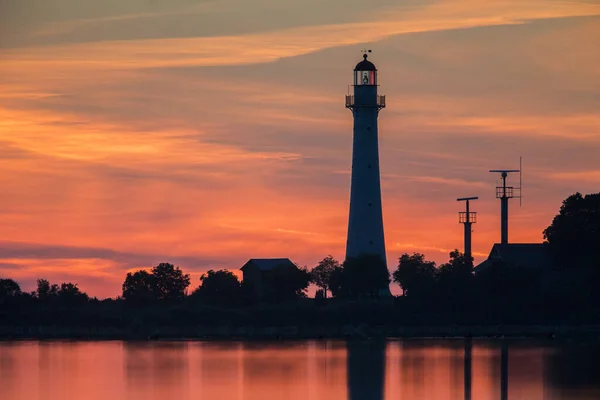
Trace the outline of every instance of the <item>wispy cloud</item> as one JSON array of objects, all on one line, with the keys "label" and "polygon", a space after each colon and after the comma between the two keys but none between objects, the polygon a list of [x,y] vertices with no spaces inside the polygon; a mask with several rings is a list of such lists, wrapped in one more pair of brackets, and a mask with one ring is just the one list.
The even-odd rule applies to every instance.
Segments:
[{"label": "wispy cloud", "polygon": [[[304,10],[303,16],[291,15],[308,5],[271,0],[214,2],[205,10],[213,22],[179,27],[179,13],[191,4],[185,1],[144,8],[147,2],[112,2],[114,9],[88,1],[94,12],[46,16],[29,12],[39,35],[5,47],[0,56],[0,179],[4,194],[0,199],[1,220],[0,273],[34,285],[34,278],[75,279],[92,294],[117,295],[124,272],[168,259],[197,275],[209,268],[237,269],[248,257],[285,256],[310,267],[326,254],[343,257],[347,220],[352,150],[352,118],[342,103],[358,53],[343,46],[376,42],[374,57],[389,104],[380,117],[380,146],[384,211],[389,261],[404,251],[421,251],[439,263],[447,261],[449,250],[462,247],[462,229],[457,220],[457,196],[480,195],[476,208],[480,217],[473,236],[478,262],[498,238],[498,205],[489,168],[515,165],[520,155],[525,157],[528,194],[523,208],[512,208],[511,236],[515,241],[536,242],[565,197],[574,190],[597,190],[596,156],[600,150],[597,110],[598,18],[570,18],[600,13],[595,3],[552,1],[445,1],[404,6],[388,0],[376,3],[332,1],[322,5],[330,14]],[[220,23],[222,12],[248,21],[248,25]],[[266,11],[273,7],[288,13],[276,22]],[[269,26],[247,18],[244,10],[273,22]],[[160,27],[136,34],[140,23]]]},{"label": "wispy cloud", "polygon": [[448,185],[455,186],[463,186],[461,187],[469,186],[483,188],[490,186],[487,182],[474,181],[470,181],[463,179],[453,178],[449,178],[438,176],[423,176],[415,175],[411,176],[403,175],[385,174],[383,178],[394,179],[398,179],[415,182],[428,183]]},{"label": "wispy cloud", "polygon": [[600,170],[589,170],[585,171],[559,172],[551,173],[550,176],[551,178],[556,180],[576,182],[581,181],[600,183]]},{"label": "wispy cloud", "polygon": [[234,36],[226,36],[98,42],[39,47],[4,51],[2,56],[6,68],[13,70],[36,68],[41,64],[48,68],[73,69],[112,69],[205,66],[223,66],[257,64],[272,62],[283,58],[294,57],[330,48],[378,41],[397,35],[403,34],[501,25],[520,24],[536,19],[600,15],[600,5],[582,2],[543,2],[537,1],[517,2],[478,2],[476,7],[471,1],[460,0],[433,4],[413,9],[401,8],[397,10],[387,10],[384,18],[371,22],[358,22],[304,27]]}]

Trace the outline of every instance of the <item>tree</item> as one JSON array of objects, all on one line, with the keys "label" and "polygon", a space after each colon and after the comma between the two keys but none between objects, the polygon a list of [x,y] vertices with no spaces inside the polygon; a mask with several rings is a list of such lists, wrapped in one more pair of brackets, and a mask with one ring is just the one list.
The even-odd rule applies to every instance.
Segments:
[{"label": "tree", "polygon": [[60,286],[56,284],[51,284],[47,279],[37,279],[37,287],[36,291],[32,292],[32,296],[36,297],[42,301],[47,301],[56,299],[65,304],[71,305],[83,303],[87,302],[89,300],[89,296],[84,292],[79,289],[77,284],[71,283],[62,283]]},{"label": "tree", "polygon": [[122,286],[122,294],[123,298],[130,302],[143,303],[157,298],[155,291],[154,276],[150,273],[144,270],[140,270],[134,273],[129,272]]},{"label": "tree", "polygon": [[450,258],[449,262],[440,266],[440,275],[449,274],[447,275],[462,276],[470,276],[472,273],[473,259],[472,257],[468,257],[463,253],[456,249],[449,253]]},{"label": "tree", "polygon": [[576,193],[564,200],[559,212],[554,218],[550,226],[545,229],[543,233],[545,240],[561,265],[572,267],[586,267],[591,266],[596,267],[600,266],[600,193],[584,195]]},{"label": "tree", "polygon": [[161,300],[171,300],[180,299],[185,296],[185,292],[190,283],[190,278],[189,274],[184,274],[179,268],[167,263],[161,263],[152,269],[150,273],[144,270],[140,270],[134,273],[128,273],[122,287],[123,297],[129,301],[138,303],[156,299]]},{"label": "tree", "polygon": [[241,293],[241,285],[236,275],[230,271],[224,270],[210,270],[200,277],[201,285],[193,292],[192,296],[196,297],[202,301],[210,304],[221,305],[234,305],[240,303]]},{"label": "tree", "polygon": [[296,265],[286,265],[284,264],[263,272],[263,284],[265,300],[275,303],[291,301],[306,297],[306,290],[311,280],[311,275],[306,267],[300,268]]},{"label": "tree", "polygon": [[183,274],[179,267],[175,267],[171,264],[167,263],[161,263],[152,269],[155,293],[156,293],[158,299],[165,300],[172,300],[181,299],[185,296],[185,292],[190,283],[190,278],[189,274]]},{"label": "tree", "polygon": [[37,279],[37,289],[35,293],[36,297],[41,300],[45,300],[54,297],[58,295],[59,287],[56,283],[51,285],[49,281],[45,279]]},{"label": "tree", "polygon": [[439,267],[438,279],[442,296],[446,296],[459,297],[467,295],[467,293],[473,278],[472,272],[473,260],[471,256],[470,258],[456,249],[450,252],[450,258],[449,262],[444,264]]},{"label": "tree", "polygon": [[438,271],[434,262],[430,261],[426,261],[424,255],[420,253],[414,253],[411,255],[404,253],[399,259],[399,263],[397,269],[393,273],[393,280],[400,285],[405,296],[414,295],[421,295],[430,294],[434,288]]},{"label": "tree", "polygon": [[597,289],[597,283],[600,279],[600,192],[586,195],[575,193],[564,200],[559,212],[553,219],[552,223],[543,232],[546,243],[559,269],[557,278],[554,283],[555,287],[547,292],[556,294],[562,304],[571,304],[571,307],[577,307],[577,311],[591,315],[596,312],[594,308],[600,299],[600,293]]},{"label": "tree", "polygon": [[333,297],[338,297],[343,296],[343,268],[340,266],[336,266],[333,270],[330,275],[329,282],[329,289]]},{"label": "tree", "polygon": [[21,295],[21,289],[18,283],[11,279],[0,279],[0,304],[1,304],[9,300]]},{"label": "tree", "polygon": [[340,263],[330,255],[319,262],[317,266],[312,269],[311,274],[311,278],[313,283],[317,286],[322,289],[324,298],[327,298],[327,291],[329,290],[330,286],[331,277],[335,270],[340,267]]},{"label": "tree", "polygon": [[388,291],[390,281],[389,272],[385,263],[377,254],[363,254],[355,258],[349,258],[343,263],[342,286],[342,292],[344,296],[355,298],[379,298],[382,291]]},{"label": "tree", "polygon": [[77,284],[70,283],[62,283],[58,292],[58,298],[63,302],[67,304],[75,304],[84,303],[88,301],[90,297],[85,293],[80,291]]}]

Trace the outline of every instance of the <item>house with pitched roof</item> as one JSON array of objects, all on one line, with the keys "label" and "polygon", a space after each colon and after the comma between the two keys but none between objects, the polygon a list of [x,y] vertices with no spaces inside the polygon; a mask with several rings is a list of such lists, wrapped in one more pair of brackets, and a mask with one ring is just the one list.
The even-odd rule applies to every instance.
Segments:
[{"label": "house with pitched roof", "polygon": [[493,246],[487,259],[474,268],[475,274],[480,273],[486,270],[495,264],[500,264],[509,268],[524,268],[542,270],[552,270],[555,265],[555,262],[546,244],[540,243],[527,243],[523,244],[515,243],[502,244],[496,243]]},{"label": "house with pitched roof", "polygon": [[259,299],[263,297],[265,287],[264,273],[279,268],[298,268],[289,258],[251,258],[240,269],[243,274],[243,281],[254,293],[255,297]]}]

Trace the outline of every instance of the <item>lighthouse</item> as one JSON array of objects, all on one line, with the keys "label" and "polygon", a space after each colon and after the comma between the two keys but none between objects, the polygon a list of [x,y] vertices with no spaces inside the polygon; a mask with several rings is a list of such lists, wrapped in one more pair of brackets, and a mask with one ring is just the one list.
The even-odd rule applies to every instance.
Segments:
[{"label": "lighthouse", "polygon": [[350,109],[354,117],[351,186],[349,219],[346,252],[346,259],[357,257],[362,254],[371,254],[379,256],[387,266],[382,211],[378,142],[378,114],[385,106],[385,96],[378,95],[377,88],[377,70],[374,64],[368,60],[368,55],[364,54],[362,61],[357,64],[354,70],[354,95],[346,95],[346,108]]}]

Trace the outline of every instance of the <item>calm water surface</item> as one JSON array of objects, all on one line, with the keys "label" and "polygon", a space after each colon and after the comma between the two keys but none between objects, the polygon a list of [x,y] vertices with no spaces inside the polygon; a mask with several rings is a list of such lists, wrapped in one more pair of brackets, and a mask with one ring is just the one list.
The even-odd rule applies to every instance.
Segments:
[{"label": "calm water surface", "polygon": [[600,399],[600,347],[574,344],[510,342],[503,346],[501,342],[485,341],[419,341],[402,341],[345,343],[340,341],[272,342],[70,342],[64,341],[0,342],[0,396],[1,400],[28,399],[60,400],[75,399],[148,400],[152,399],[295,400],[343,399],[362,400],[397,399],[404,400],[485,399],[554,399],[583,400]]}]

